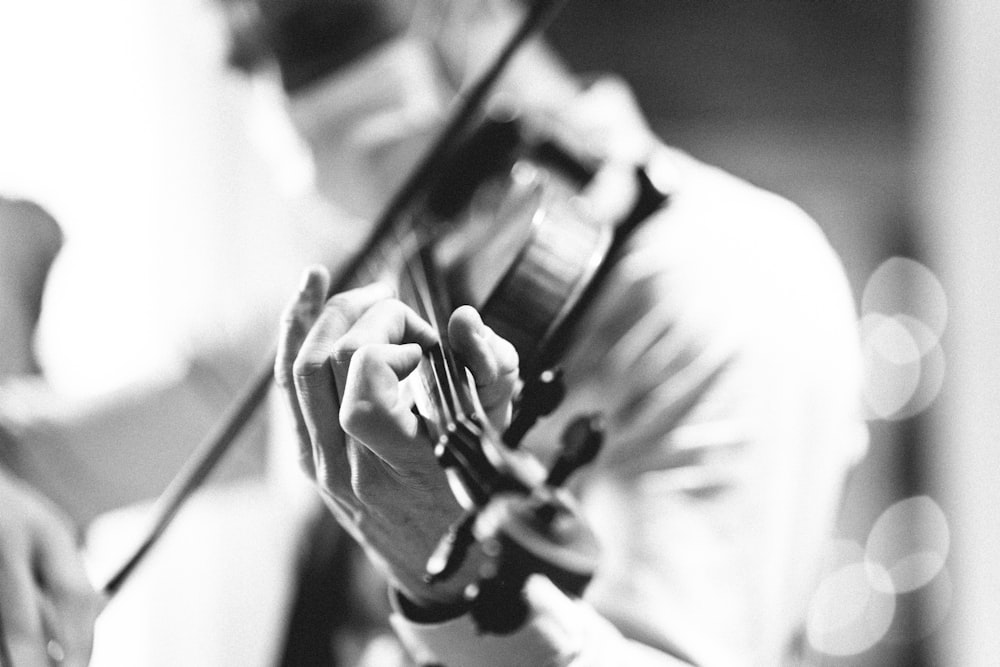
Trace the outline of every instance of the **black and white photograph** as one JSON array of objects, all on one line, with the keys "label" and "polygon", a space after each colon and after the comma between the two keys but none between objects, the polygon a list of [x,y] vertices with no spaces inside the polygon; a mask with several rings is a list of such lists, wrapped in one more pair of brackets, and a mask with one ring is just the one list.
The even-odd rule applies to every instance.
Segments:
[{"label": "black and white photograph", "polygon": [[987,667],[1000,661],[1000,119],[1000,3],[981,0],[10,0],[0,5],[0,667]]}]

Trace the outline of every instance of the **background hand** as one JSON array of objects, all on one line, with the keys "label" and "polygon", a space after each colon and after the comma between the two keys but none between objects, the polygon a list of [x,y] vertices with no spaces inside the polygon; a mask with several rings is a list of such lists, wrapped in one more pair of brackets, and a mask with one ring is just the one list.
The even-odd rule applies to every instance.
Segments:
[{"label": "background hand", "polygon": [[49,501],[19,479],[0,471],[0,566],[0,632],[11,662],[18,667],[45,667],[56,662],[69,666],[83,666],[89,662],[92,647],[94,623],[102,602],[86,577],[69,523]]}]

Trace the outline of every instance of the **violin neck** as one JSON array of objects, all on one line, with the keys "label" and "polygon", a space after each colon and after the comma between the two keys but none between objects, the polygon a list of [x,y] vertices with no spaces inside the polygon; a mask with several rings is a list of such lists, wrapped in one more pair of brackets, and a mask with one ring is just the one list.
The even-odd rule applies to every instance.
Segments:
[{"label": "violin neck", "polygon": [[435,454],[449,476],[453,491],[467,509],[483,506],[507,478],[498,468],[499,461],[490,459],[489,453],[495,451],[500,442],[499,436],[490,424],[479,401],[474,382],[469,372],[456,358],[448,340],[448,321],[452,308],[445,285],[431,256],[430,247],[424,247],[406,263],[402,276],[400,296],[437,330],[440,342],[426,353],[417,374],[421,387],[414,394],[417,411],[424,419],[435,442]]}]

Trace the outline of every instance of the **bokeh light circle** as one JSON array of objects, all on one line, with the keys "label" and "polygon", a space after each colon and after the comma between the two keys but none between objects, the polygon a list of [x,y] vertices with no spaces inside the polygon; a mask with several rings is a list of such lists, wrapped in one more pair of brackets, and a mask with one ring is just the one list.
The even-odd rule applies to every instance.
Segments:
[{"label": "bokeh light circle", "polygon": [[920,262],[905,257],[891,257],[884,262],[872,273],[863,291],[861,305],[862,313],[881,313],[887,315],[905,315],[924,323],[936,338],[940,338],[946,326],[948,315],[947,299],[943,286],[935,274]]},{"label": "bokeh light circle", "polygon": [[892,419],[909,403],[920,387],[921,375],[921,363],[920,346],[907,327],[895,318],[876,313],[864,315],[860,323],[860,334],[864,372],[864,382],[863,389],[865,402],[870,418]]},{"label": "bokeh light circle", "polygon": [[883,591],[888,587],[889,575],[886,571],[862,562],[853,562],[842,566],[828,574],[819,585],[808,607],[806,630],[808,641],[813,648],[828,655],[837,656],[857,655],[869,649],[884,637],[890,628],[895,613],[896,601],[895,595]]},{"label": "bokeh light circle", "polygon": [[876,585],[887,584],[886,593],[902,593],[915,590],[929,583],[943,569],[950,547],[950,529],[944,513],[936,502],[928,496],[916,496],[899,501],[886,509],[872,527],[865,548],[866,566],[875,570],[887,573],[888,580],[883,579],[880,573],[873,581]]},{"label": "bokeh light circle", "polygon": [[947,299],[941,283],[929,268],[914,260],[902,257],[892,257],[881,264],[871,275],[864,288],[861,303],[862,316],[859,327],[865,374],[863,393],[868,419],[899,420],[911,417],[928,408],[940,392],[944,381],[945,361],[940,339],[948,319]]},{"label": "bokeh light circle", "polygon": [[[944,383],[946,367],[944,351],[939,343],[935,343],[921,358],[919,384],[905,405],[893,414],[892,418],[898,420],[911,417],[924,411],[930,406],[940,393]],[[918,335],[914,337],[918,345],[922,345]],[[911,334],[915,330],[911,329]]]}]

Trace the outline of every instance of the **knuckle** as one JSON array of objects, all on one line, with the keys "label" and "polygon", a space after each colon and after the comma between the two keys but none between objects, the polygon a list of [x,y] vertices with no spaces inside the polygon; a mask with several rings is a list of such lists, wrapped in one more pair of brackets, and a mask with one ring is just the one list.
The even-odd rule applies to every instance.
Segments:
[{"label": "knuckle", "polygon": [[383,505],[386,500],[386,490],[381,482],[383,478],[372,465],[359,466],[352,476],[352,489],[359,502],[368,507]]},{"label": "knuckle", "polygon": [[298,313],[299,311],[298,302],[297,300],[285,306],[280,315],[279,320],[280,328],[287,330],[292,329],[298,324]]},{"label": "knuckle", "polygon": [[351,301],[346,294],[341,292],[334,295],[327,301],[327,307],[341,311],[350,310],[352,302]]},{"label": "knuckle", "polygon": [[326,312],[335,314],[344,321],[350,320],[352,315],[358,308],[354,302],[347,294],[339,293],[330,298],[326,303]]},{"label": "knuckle", "polygon": [[513,344],[504,338],[497,336],[496,338],[497,354],[501,371],[504,374],[515,372],[519,369],[519,356],[517,351]]},{"label": "knuckle", "polygon": [[364,441],[373,424],[377,423],[382,417],[382,410],[375,402],[363,399],[345,400],[341,407],[340,414],[341,426],[347,434],[360,440]]},{"label": "knuckle", "polygon": [[372,372],[381,362],[381,351],[383,347],[376,344],[368,343],[353,346],[352,352],[354,363],[357,365],[360,372]]},{"label": "knuckle", "polygon": [[286,338],[292,340],[301,340],[315,322],[319,314],[314,305],[304,301],[297,299],[285,307],[279,318],[279,328]]},{"label": "knuckle", "polygon": [[307,378],[314,375],[324,367],[326,363],[326,357],[322,355],[314,353],[301,353],[295,359],[292,366],[292,373],[294,379]]},{"label": "knuckle", "polygon": [[334,343],[330,353],[330,357],[335,363],[342,364],[351,362],[360,345],[351,334],[345,334]]}]

